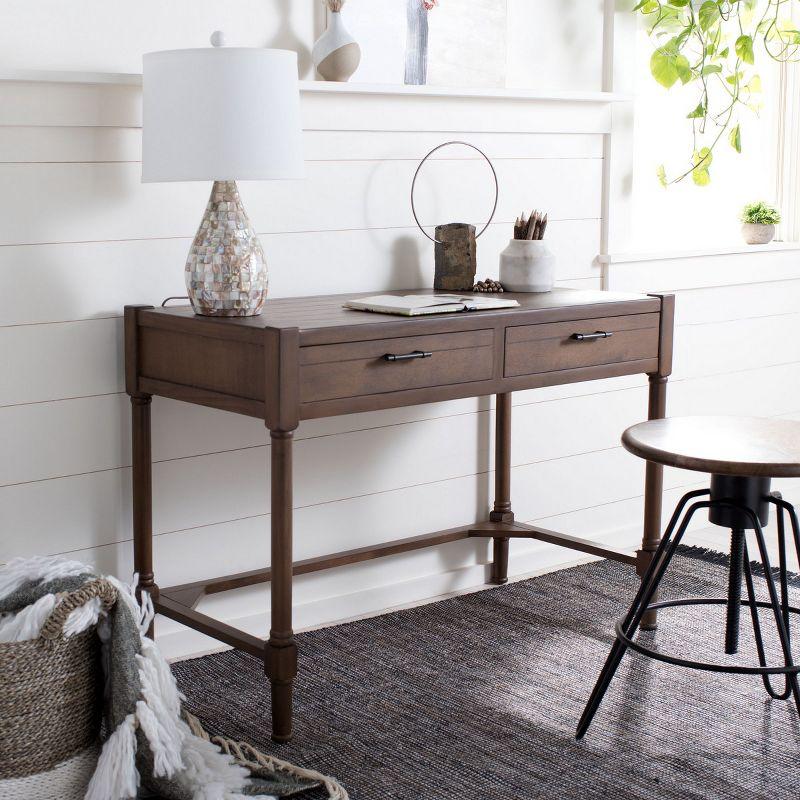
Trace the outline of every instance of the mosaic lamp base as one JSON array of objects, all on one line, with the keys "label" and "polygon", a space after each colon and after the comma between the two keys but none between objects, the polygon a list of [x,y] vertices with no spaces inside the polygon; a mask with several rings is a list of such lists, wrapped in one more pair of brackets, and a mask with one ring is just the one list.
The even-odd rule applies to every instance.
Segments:
[{"label": "mosaic lamp base", "polygon": [[242,204],[235,181],[215,181],[200,227],[193,242],[186,262],[185,273],[188,296],[196,314],[221,317],[254,316],[261,313],[268,291],[268,273],[263,249]]}]

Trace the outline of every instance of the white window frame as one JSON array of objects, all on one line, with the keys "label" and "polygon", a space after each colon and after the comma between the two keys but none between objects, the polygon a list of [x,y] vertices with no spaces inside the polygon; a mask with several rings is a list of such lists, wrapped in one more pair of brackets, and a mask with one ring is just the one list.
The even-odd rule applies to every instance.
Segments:
[{"label": "white window frame", "polygon": [[779,238],[785,241],[800,241],[800,63],[780,63],[776,101],[777,105],[776,124],[776,199],[782,214],[782,222],[779,229]]}]

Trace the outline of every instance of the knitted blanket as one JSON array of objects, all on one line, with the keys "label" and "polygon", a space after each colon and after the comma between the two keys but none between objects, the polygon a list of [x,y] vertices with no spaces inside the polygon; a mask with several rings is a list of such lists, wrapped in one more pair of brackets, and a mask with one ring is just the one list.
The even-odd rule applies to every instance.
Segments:
[{"label": "knitted blanket", "polygon": [[[148,596],[137,602],[133,589],[108,576],[116,592],[116,602],[106,611],[98,596],[71,611],[62,630],[67,637],[95,627],[101,640],[105,678],[104,715],[104,743],[85,800],[131,800],[153,796],[166,800],[237,800],[286,797],[323,784],[334,800],[348,800],[345,790],[334,780],[265,755],[245,744],[207,736],[199,721],[181,709],[182,699],[168,664],[153,641],[145,636],[155,612]],[[53,558],[15,559],[0,568],[0,642],[38,638],[51,613],[65,596],[99,579],[88,566]]]}]

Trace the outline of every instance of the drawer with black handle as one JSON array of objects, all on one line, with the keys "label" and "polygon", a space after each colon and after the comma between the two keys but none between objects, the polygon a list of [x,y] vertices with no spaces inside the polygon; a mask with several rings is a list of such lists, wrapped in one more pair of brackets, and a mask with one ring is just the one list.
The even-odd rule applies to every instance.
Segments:
[{"label": "drawer with black handle", "polygon": [[494,330],[488,329],[407,337],[378,339],[365,341],[302,347],[300,354],[301,402],[305,403],[413,389],[441,386],[492,379]]},{"label": "drawer with black handle", "polygon": [[657,312],[564,322],[514,326],[506,328],[504,368],[504,377],[513,377],[630,361],[658,358],[660,316]]}]

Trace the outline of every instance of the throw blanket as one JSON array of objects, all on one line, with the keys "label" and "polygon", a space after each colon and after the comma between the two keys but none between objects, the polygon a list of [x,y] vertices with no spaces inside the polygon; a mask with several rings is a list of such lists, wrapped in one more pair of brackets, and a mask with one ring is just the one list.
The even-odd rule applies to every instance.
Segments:
[{"label": "throw blanket", "polygon": [[[96,626],[103,645],[103,664],[106,680],[104,717],[107,736],[85,800],[126,800],[155,796],[168,800],[237,800],[284,797],[323,784],[333,800],[348,800],[345,790],[334,780],[265,755],[247,745],[220,738],[210,739],[196,718],[181,710],[182,699],[167,663],[152,640],[145,636],[154,615],[151,599],[145,595],[139,605],[132,587],[107,577],[116,590],[117,600],[106,613],[102,598],[94,597],[70,611],[62,632],[70,637]],[[19,641],[49,634],[42,630],[52,611],[65,596],[99,579],[88,566],[55,558],[15,559],[0,568],[0,642]]]}]

